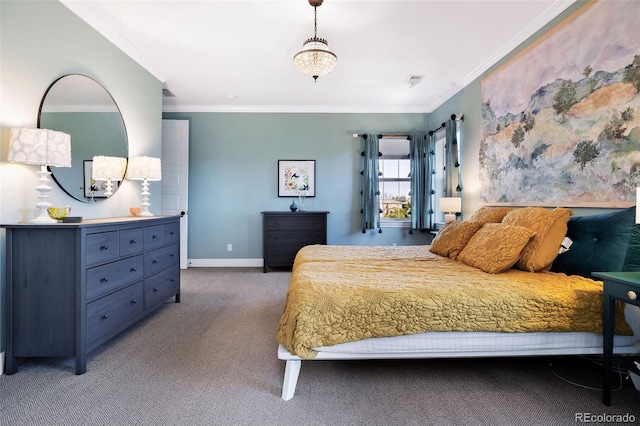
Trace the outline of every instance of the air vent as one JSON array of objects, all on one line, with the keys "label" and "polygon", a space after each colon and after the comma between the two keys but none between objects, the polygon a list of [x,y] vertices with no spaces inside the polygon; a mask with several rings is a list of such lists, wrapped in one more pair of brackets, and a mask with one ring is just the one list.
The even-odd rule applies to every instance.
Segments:
[{"label": "air vent", "polygon": [[409,88],[413,87],[421,82],[424,77],[423,75],[410,75],[406,82],[409,86]]}]

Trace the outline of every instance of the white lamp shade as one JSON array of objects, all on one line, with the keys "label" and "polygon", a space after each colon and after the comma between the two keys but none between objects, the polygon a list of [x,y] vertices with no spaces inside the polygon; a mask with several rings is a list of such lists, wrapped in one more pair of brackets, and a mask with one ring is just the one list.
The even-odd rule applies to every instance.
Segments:
[{"label": "white lamp shade", "polygon": [[8,161],[12,162],[60,167],[71,167],[71,144],[70,135],[62,132],[46,129],[12,128],[8,156]]},{"label": "white lamp shade", "polygon": [[126,159],[121,157],[101,156],[94,156],[92,166],[92,178],[95,180],[107,180],[109,179],[119,181],[123,179],[126,168]]},{"label": "white lamp shade", "polygon": [[158,181],[162,179],[161,166],[161,160],[158,158],[143,156],[136,156],[129,159],[127,178],[131,180],[139,180]]},{"label": "white lamp shade", "polygon": [[461,197],[441,197],[439,200],[439,208],[441,212],[452,213],[456,213],[461,212]]}]

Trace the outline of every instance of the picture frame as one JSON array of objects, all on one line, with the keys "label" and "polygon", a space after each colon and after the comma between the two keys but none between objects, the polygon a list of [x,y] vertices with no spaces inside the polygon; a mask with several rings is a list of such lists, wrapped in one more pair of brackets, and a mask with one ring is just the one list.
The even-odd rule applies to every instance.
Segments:
[{"label": "picture frame", "polygon": [[316,193],[315,178],[315,168],[316,164],[315,160],[278,160],[278,197],[296,197],[299,195],[303,195],[307,197],[315,197]]},{"label": "picture frame", "polygon": [[[88,199],[97,198],[107,198],[106,191],[106,181],[97,181],[92,179],[92,168],[93,160],[84,160],[83,163],[84,197]],[[115,192],[118,187],[119,183],[118,181],[112,181],[112,192]]]}]

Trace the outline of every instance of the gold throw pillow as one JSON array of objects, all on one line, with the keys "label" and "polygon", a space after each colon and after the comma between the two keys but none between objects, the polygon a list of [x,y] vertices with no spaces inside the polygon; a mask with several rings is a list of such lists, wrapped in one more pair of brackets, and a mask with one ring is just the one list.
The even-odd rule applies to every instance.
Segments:
[{"label": "gold throw pillow", "polygon": [[511,211],[503,219],[502,223],[527,227],[535,232],[535,236],[524,249],[516,267],[522,270],[533,272],[549,269],[551,265],[559,253],[561,243],[567,233],[567,224],[572,213],[570,209],[562,208],[548,209],[540,207],[526,207]]},{"label": "gold throw pillow", "polygon": [[519,259],[523,249],[535,234],[533,231],[525,227],[500,223],[487,223],[474,235],[461,252],[457,259],[464,263],[482,270],[488,273],[498,273],[506,271],[514,265]]},{"label": "gold throw pillow", "polygon": [[429,248],[430,251],[439,255],[456,259],[462,250],[477,231],[482,227],[482,223],[463,221],[465,222],[456,221],[452,221],[445,224],[433,240]]}]

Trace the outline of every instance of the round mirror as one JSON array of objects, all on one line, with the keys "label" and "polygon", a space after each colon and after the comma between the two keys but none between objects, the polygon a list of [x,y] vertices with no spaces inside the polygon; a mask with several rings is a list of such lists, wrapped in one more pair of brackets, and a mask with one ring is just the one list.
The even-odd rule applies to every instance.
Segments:
[{"label": "round mirror", "polygon": [[[71,140],[72,168],[50,167],[54,180],[71,197],[84,202],[92,202],[107,198],[105,182],[92,180],[91,176],[93,156],[110,156],[128,158],[128,141],[125,125],[117,105],[106,89],[92,78],[78,74],[70,74],[59,78],[50,85],[42,99],[38,116],[38,127],[60,131],[70,134]],[[118,189],[120,182],[116,180],[112,183],[113,193]]]}]

